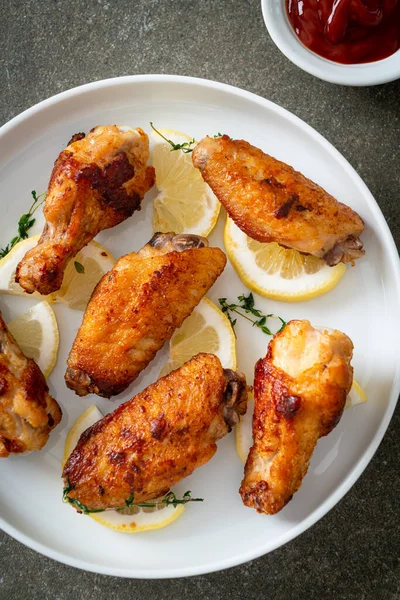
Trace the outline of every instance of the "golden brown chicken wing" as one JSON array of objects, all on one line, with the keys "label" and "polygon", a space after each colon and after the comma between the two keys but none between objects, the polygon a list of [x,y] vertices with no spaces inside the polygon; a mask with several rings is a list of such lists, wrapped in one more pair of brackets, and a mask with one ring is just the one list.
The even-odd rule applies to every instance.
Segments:
[{"label": "golden brown chicken wing", "polygon": [[93,128],[88,134],[76,134],[56,161],[50,179],[44,210],[46,222],[42,235],[36,247],[28,251],[17,267],[16,280],[29,294],[36,291],[42,294],[48,294],[61,288],[64,271],[69,261],[101,231],[119,224],[139,209],[144,195],[154,185],[154,168],[146,165],[149,157],[149,146],[147,134],[139,128],[135,130],[124,130],[114,125]]},{"label": "golden brown chicken wing", "polygon": [[68,496],[76,499],[90,509],[105,509],[123,506],[125,500],[134,494],[134,502],[142,502],[164,495],[175,484],[212,458],[217,449],[216,441],[225,436],[238,420],[238,415],[245,414],[247,403],[246,383],[243,375],[222,369],[219,359],[211,354],[199,354],[180,368],[159,380],[92,426],[82,434],[76,447],[70,456],[64,468],[63,477],[70,490]]},{"label": "golden brown chicken wing", "polygon": [[0,314],[0,457],[6,457],[11,453],[20,453],[30,450],[39,450],[46,444],[51,430],[60,422],[62,414],[59,405],[49,394],[45,378],[34,360],[26,358],[15,340],[9,332]]},{"label": "golden brown chicken wing", "polygon": [[219,248],[209,248],[205,239],[194,235],[157,234],[137,253],[131,253],[119,259],[113,269],[103,277],[95,289],[87,308],[67,362],[66,384],[80,396],[92,393],[107,397],[118,394],[124,390],[152,360],[156,353],[190,314],[223,270],[226,263],[226,257]]},{"label": "golden brown chicken wing", "polygon": [[255,408],[253,420],[253,443],[245,467],[245,475],[240,488],[240,492],[244,504],[266,514],[273,514],[281,510],[299,488],[307,471],[314,448],[319,438],[328,434],[339,423],[352,382],[353,370],[350,365],[353,347],[351,340],[339,331],[321,333],[313,328],[308,321],[290,321],[283,330],[274,336],[265,358],[258,361],[255,368]]},{"label": "golden brown chicken wing", "polygon": [[225,135],[216,139],[205,137],[195,148],[192,155],[194,164],[202,173],[203,177],[239,228],[252,238],[261,242],[276,242],[283,246],[324,259],[331,267],[339,262],[351,262],[363,254],[363,244],[358,238],[364,228],[363,220],[349,207],[337,201],[319,186],[288,165],[266,154],[259,149],[242,140],[232,140]]}]

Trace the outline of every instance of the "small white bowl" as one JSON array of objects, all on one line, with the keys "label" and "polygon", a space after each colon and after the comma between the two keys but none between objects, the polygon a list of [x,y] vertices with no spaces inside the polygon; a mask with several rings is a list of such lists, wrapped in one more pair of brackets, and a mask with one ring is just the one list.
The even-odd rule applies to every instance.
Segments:
[{"label": "small white bowl", "polygon": [[273,41],[286,57],[303,70],[323,80],[333,83],[352,86],[366,86],[386,83],[400,78],[400,50],[383,60],[367,63],[350,65],[337,63],[326,59],[316,54],[303,45],[295,33],[289,21],[286,10],[285,0],[261,0],[263,18],[268,31]]}]

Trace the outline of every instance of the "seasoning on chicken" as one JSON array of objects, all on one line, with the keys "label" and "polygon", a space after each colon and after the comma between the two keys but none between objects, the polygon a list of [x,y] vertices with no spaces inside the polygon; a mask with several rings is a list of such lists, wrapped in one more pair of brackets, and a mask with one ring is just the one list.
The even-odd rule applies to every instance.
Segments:
[{"label": "seasoning on chicken", "polygon": [[218,248],[209,248],[207,239],[188,234],[158,233],[137,253],[131,253],[120,258],[112,270],[103,276],[89,302],[67,362],[66,384],[80,396],[93,393],[106,397],[118,394],[124,390],[152,360],[157,352],[191,313],[224,269],[226,262],[225,254]]},{"label": "seasoning on chicken", "polygon": [[358,214],[346,205],[339,202],[322,188],[288,165],[270,156],[243,140],[232,140],[225,135],[215,139],[206,137],[197,145],[192,154],[194,166],[200,170],[205,181],[211,188],[237,226],[250,237],[260,242],[276,242],[282,246],[323,259],[332,267],[340,262],[352,262],[364,254],[363,245],[358,236],[364,231],[364,223]]},{"label": "seasoning on chicken", "polygon": [[159,380],[103,418],[83,433],[64,467],[63,477],[69,489],[68,498],[77,500],[87,508],[93,510],[121,507],[133,493],[134,502],[142,502],[165,495],[170,488],[211,459],[217,450],[216,442],[227,434],[238,421],[238,416],[245,413],[247,405],[246,381],[242,374],[223,369],[219,360],[214,354],[199,354],[181,367]]},{"label": "seasoning on chicken", "polygon": [[266,357],[258,361],[255,368],[255,409],[253,419],[253,443],[245,467],[245,475],[240,488],[240,492],[244,504],[262,513],[273,514],[281,510],[298,490],[307,471],[313,451],[319,438],[331,432],[340,420],[352,382],[353,370],[350,364],[352,356],[353,344],[347,336],[339,331],[321,333],[312,327],[308,321],[293,320],[279,333],[270,342]]},{"label": "seasoning on chicken", "polygon": [[65,269],[69,261],[101,231],[115,226],[131,216],[135,210],[139,210],[144,195],[154,185],[154,167],[146,166],[149,156],[149,144],[147,135],[139,128],[135,130],[119,128],[114,125],[93,128],[86,136],[82,133],[74,135],[66,149],[62,151],[55,163],[50,180],[44,210],[46,222],[37,246],[28,251],[17,267],[16,280],[28,293],[38,292],[45,295],[58,290],[61,286]]},{"label": "seasoning on chicken", "polygon": [[11,454],[34,450],[39,450],[46,444],[51,430],[60,422],[62,415],[59,405],[50,395],[44,376],[35,361],[26,357],[8,330],[0,314],[0,457],[4,458]]}]

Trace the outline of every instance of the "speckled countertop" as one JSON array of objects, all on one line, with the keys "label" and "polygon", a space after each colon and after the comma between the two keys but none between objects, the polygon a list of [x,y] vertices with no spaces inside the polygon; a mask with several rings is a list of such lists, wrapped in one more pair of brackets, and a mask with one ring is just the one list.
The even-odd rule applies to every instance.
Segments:
[{"label": "speckled countertop", "polygon": [[[5,122],[28,107],[56,93],[90,81],[129,74],[164,73],[198,76],[232,84],[261,95],[292,111],[326,137],[351,163],[367,184],[377,200],[398,244],[400,240],[399,178],[400,144],[400,81],[371,88],[348,88],[319,81],[291,64],[273,44],[264,26],[259,0],[35,0],[2,0],[0,24],[0,123]],[[134,598],[165,599],[238,599],[301,600],[350,599],[392,600],[400,598],[399,544],[400,540],[399,479],[400,449],[396,432],[400,425],[400,413],[397,409],[383,441],[370,465],[345,498],[320,521],[298,538],[272,553],[242,566],[218,573],[185,579],[160,581],[126,580],[83,572],[57,563],[32,551],[3,533],[0,538],[0,600],[122,600]]]}]

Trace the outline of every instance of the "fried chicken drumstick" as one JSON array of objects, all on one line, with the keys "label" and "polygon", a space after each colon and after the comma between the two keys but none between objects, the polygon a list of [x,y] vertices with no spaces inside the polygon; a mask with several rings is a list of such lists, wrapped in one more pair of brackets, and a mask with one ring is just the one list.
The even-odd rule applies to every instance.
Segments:
[{"label": "fried chicken drumstick", "polygon": [[358,236],[363,232],[364,224],[361,218],[348,206],[339,202],[319,186],[288,165],[270,156],[243,140],[232,140],[225,135],[215,139],[206,136],[195,148],[192,155],[193,165],[200,170],[204,179],[238,227],[250,237],[260,242],[276,242],[285,247],[323,259],[331,266],[341,262],[351,262],[363,255],[363,245]]},{"label": "fried chicken drumstick", "polygon": [[331,432],[340,420],[352,382],[353,370],[350,365],[353,347],[351,340],[339,331],[321,333],[313,328],[308,321],[295,320],[288,323],[280,333],[276,334],[270,343],[266,357],[258,361],[255,368],[254,392],[255,396],[255,409],[253,419],[253,443],[245,467],[245,475],[240,488],[240,494],[245,505],[254,508],[260,513],[273,514],[281,510],[298,490],[307,471],[313,451],[319,438]]},{"label": "fried chicken drumstick", "polygon": [[20,453],[32,450],[39,450],[46,444],[51,430],[60,422],[62,415],[59,405],[50,395],[44,376],[34,360],[26,358],[19,346],[7,329],[0,312],[0,457],[4,458],[13,453]]},{"label": "fried chicken drumstick", "polygon": [[165,495],[172,486],[210,460],[217,450],[216,441],[225,436],[238,421],[238,416],[245,413],[247,405],[246,381],[243,375],[223,369],[218,358],[211,354],[199,354],[180,368],[159,380],[103,418],[83,433],[63,469],[63,477],[70,490],[67,497],[76,499],[90,509],[105,509],[123,506],[126,499],[134,493],[134,502],[142,502]]},{"label": "fried chicken drumstick", "polygon": [[190,314],[224,269],[226,262],[225,254],[218,248],[209,248],[207,240],[198,236],[188,234],[158,233],[137,253],[132,253],[120,258],[112,270],[103,277],[95,289],[88,305],[67,362],[66,384],[80,396],[93,393],[106,397],[118,394],[124,390],[152,360],[156,353]]},{"label": "fried chicken drumstick", "polygon": [[139,210],[144,195],[154,184],[154,167],[146,166],[149,156],[149,144],[147,135],[140,128],[126,131],[114,125],[93,128],[88,134],[76,134],[56,160],[50,179],[44,210],[46,222],[43,232],[36,247],[28,251],[17,267],[16,280],[28,293],[38,292],[45,295],[58,290],[61,286],[65,269],[69,261],[101,231],[117,225],[132,215],[135,210]]}]

